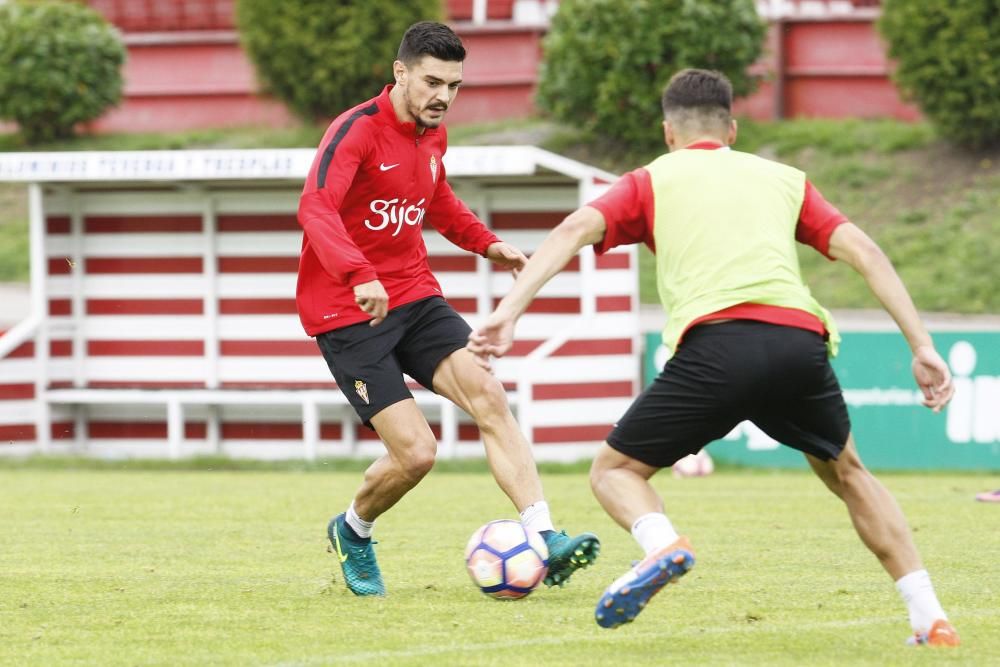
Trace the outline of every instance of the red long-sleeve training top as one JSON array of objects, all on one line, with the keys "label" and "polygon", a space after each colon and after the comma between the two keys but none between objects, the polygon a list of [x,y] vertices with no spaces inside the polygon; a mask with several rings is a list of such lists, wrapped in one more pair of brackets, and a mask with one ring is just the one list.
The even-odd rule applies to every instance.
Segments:
[{"label": "red long-sleeve training top", "polygon": [[347,111],[335,119],[326,132],[315,157],[300,200],[297,217],[304,231],[295,300],[302,325],[310,336],[371,319],[354,301],[353,286],[378,279],[388,293],[390,309],[443,292],[429,268],[422,232],[423,222],[428,222],[455,245],[481,256],[498,238],[457,198],[447,182],[442,161],[448,144],[444,126],[417,134],[415,123],[400,123],[391,104],[388,85],[380,95]]}]

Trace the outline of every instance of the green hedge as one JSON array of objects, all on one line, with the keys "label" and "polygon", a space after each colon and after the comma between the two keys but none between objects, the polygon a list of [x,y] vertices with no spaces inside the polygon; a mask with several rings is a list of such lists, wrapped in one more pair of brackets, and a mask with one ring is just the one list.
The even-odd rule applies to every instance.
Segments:
[{"label": "green hedge", "polygon": [[687,66],[720,70],[731,79],[737,96],[750,92],[755,84],[746,69],[760,57],[767,28],[756,12],[753,0],[719,0],[697,2],[686,0],[562,0],[545,41],[537,104],[560,120],[574,124],[590,132],[638,147],[662,140],[660,96],[672,73]]},{"label": "green hedge", "polygon": [[99,13],[79,4],[62,2],[15,2],[0,5],[0,118],[16,122],[27,140],[32,143],[70,136],[76,124],[97,118],[120,101],[123,87],[121,69],[127,55],[120,35]]},{"label": "green hedge", "polygon": [[1000,8],[996,0],[886,0],[878,26],[889,44],[889,55],[898,62],[894,77],[901,90],[916,102],[947,139],[973,147],[997,143],[1000,138]]},{"label": "green hedge", "polygon": [[441,0],[339,0],[282,0],[279,10],[274,0],[239,0],[236,16],[242,43],[256,67],[258,75],[266,89],[280,99],[305,120],[314,121],[331,117],[379,93],[382,87],[392,80],[392,65],[404,32],[411,24],[423,20],[440,20],[442,12]]}]

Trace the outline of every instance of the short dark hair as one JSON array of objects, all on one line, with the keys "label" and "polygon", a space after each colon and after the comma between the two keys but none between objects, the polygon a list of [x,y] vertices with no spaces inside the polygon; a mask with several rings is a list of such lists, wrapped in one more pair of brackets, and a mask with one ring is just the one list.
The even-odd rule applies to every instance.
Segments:
[{"label": "short dark hair", "polygon": [[447,26],[439,22],[423,21],[414,24],[409,27],[402,38],[396,58],[408,66],[418,63],[426,54],[440,60],[463,62],[466,56],[466,52],[459,37]]},{"label": "short dark hair", "polygon": [[663,93],[661,100],[664,116],[676,111],[689,111],[706,113],[706,115],[720,115],[721,111],[727,118],[731,112],[733,91],[731,83],[725,75],[717,71],[698,69],[685,69],[676,73],[670,80]]}]

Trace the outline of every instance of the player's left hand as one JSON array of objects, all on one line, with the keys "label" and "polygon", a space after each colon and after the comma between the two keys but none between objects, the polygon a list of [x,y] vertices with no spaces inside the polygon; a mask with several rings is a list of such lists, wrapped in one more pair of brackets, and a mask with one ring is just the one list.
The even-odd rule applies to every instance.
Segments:
[{"label": "player's left hand", "polygon": [[528,260],[524,253],[515,247],[505,242],[497,242],[490,245],[486,252],[486,257],[497,265],[511,270],[516,278],[518,273],[524,266]]},{"label": "player's left hand", "polygon": [[923,405],[931,409],[936,413],[941,411],[951,399],[954,393],[955,389],[950,370],[933,346],[926,345],[917,348],[914,352],[912,367],[913,374],[923,394]]}]

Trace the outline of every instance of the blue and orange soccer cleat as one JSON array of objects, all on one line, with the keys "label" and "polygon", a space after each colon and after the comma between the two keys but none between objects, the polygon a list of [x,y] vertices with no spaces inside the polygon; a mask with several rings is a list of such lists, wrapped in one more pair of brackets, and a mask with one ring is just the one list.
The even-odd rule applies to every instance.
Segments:
[{"label": "blue and orange soccer cleat", "polygon": [[674,543],[647,556],[607,588],[598,603],[595,612],[595,620],[601,627],[614,628],[633,621],[646,605],[650,599],[668,583],[676,582],[693,567],[695,561],[692,549],[686,537],[680,537]]},{"label": "blue and orange soccer cleat", "polygon": [[935,621],[927,632],[917,632],[907,640],[907,645],[920,646],[924,645],[938,647],[956,647],[960,645],[960,640],[958,635],[953,626],[946,620],[940,619]]},{"label": "blue and orange soccer cleat", "polygon": [[332,551],[339,561],[347,587],[357,596],[385,596],[386,591],[376,559],[373,547],[374,542],[370,539],[359,539],[345,523],[345,514],[342,513],[330,520],[327,531]]},{"label": "blue and orange soccer cleat", "polygon": [[548,588],[557,585],[563,587],[574,572],[588,566],[594,562],[600,553],[600,542],[596,535],[586,532],[574,537],[568,536],[565,531],[552,531],[545,534],[546,545],[549,551],[549,559],[548,570],[543,582]]}]

